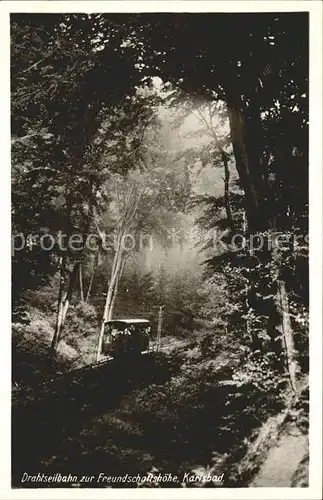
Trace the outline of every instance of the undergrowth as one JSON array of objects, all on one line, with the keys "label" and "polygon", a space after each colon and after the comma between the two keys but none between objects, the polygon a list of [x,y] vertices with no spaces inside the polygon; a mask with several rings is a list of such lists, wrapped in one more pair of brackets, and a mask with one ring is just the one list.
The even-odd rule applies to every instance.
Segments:
[{"label": "undergrowth", "polygon": [[[237,340],[221,331],[209,331],[188,339],[186,346],[181,345],[170,354],[157,353],[143,360],[137,366],[115,366],[109,375],[93,374],[68,385],[49,389],[51,396],[41,398],[38,415],[31,420],[32,432],[40,417],[43,428],[43,445],[34,458],[34,469],[49,473],[95,474],[106,471],[111,475],[147,473],[152,470],[173,474],[182,477],[184,473],[196,470],[212,470],[225,475],[222,483],[207,486],[235,486],[239,481],[238,467],[263,423],[271,416],[278,414],[284,408],[286,392],[280,375],[271,368],[268,360],[262,364],[247,353]],[[25,434],[28,428],[22,411],[19,416],[25,427],[18,432]],[[57,400],[60,408],[59,421],[55,418],[56,407],[52,400]],[[262,370],[268,376],[261,377],[256,366]],[[19,486],[19,475],[17,471],[15,484]],[[65,433],[58,431],[62,427],[66,429]],[[27,464],[20,464],[20,471]],[[243,370],[244,378],[238,375]]]}]

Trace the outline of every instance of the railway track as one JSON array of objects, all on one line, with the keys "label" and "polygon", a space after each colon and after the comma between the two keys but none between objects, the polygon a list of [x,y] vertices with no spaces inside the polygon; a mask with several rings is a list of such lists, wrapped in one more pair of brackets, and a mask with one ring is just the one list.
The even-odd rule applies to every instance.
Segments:
[{"label": "railway track", "polygon": [[[117,364],[113,357],[105,357],[98,362],[89,364],[79,368],[46,379],[35,385],[22,385],[18,387],[13,387],[12,392],[12,405],[15,406],[19,404],[27,404],[32,400],[41,399],[43,394],[49,391],[56,391],[65,386],[70,386],[79,383],[87,383],[91,378],[95,379],[98,374],[102,371],[108,372],[110,367],[111,367],[110,375],[112,373],[114,364]],[[165,347],[157,349],[155,345],[153,348],[142,352],[141,355],[147,357],[152,356],[158,352],[162,352],[167,350]]]},{"label": "railway track", "polygon": [[19,479],[24,471],[36,472],[42,470],[48,459],[59,454],[61,443],[76,439],[89,422],[99,419],[108,414],[115,408],[119,406],[122,399],[135,391],[146,387],[151,384],[163,385],[178,370],[170,359],[153,351],[148,351],[141,357],[124,363],[109,359],[89,365],[52,379],[46,380],[36,387],[28,388],[20,388],[13,397],[12,412],[12,461],[13,483],[19,485]]}]

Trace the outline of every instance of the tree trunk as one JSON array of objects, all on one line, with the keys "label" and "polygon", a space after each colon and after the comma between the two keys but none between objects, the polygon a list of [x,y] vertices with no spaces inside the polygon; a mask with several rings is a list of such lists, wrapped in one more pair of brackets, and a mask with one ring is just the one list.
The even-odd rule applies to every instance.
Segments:
[{"label": "tree trunk", "polygon": [[82,266],[81,262],[79,268],[79,276],[80,294],[80,299],[82,303],[84,302],[84,298],[83,283]]},{"label": "tree trunk", "polygon": [[101,353],[102,348],[102,344],[105,326],[106,321],[110,320],[111,318],[111,306],[113,298],[114,286],[116,285],[110,281],[109,287],[106,299],[104,311],[101,323],[98,343],[96,360],[99,361]]},{"label": "tree trunk", "polygon": [[90,279],[86,296],[85,302],[88,303],[89,301],[90,296],[93,284],[95,274],[99,263],[100,253],[100,247],[97,251],[97,252],[94,257],[94,259],[91,276]]},{"label": "tree trunk", "polygon": [[253,132],[254,127],[252,127],[245,110],[245,106],[241,99],[241,97],[231,86],[231,90],[227,91],[227,104],[232,142],[237,169],[242,187],[245,193],[246,212],[248,221],[248,229],[250,233],[254,233],[267,227],[267,223],[263,207],[263,175],[260,155],[257,142],[258,142],[259,131],[257,134],[257,138]]},{"label": "tree trunk", "polygon": [[64,300],[63,307],[62,319],[61,332],[63,328],[65,323],[66,317],[70,303],[79,271],[80,265],[81,263],[82,262],[78,261],[74,263],[73,269],[71,273],[69,282],[68,289],[66,296]]},{"label": "tree trunk", "polygon": [[118,290],[118,286],[119,282],[117,281],[115,285],[115,287],[113,291],[112,298],[109,309],[107,320],[110,321],[112,318],[114,308],[116,300]]},{"label": "tree trunk", "polygon": [[[75,262],[72,273],[71,272],[69,283],[68,290],[64,300],[63,299],[66,277],[67,255],[64,255],[62,259],[61,272],[60,284],[58,298],[58,308],[55,329],[50,350],[52,355],[56,351],[58,343],[59,342],[64,325],[69,305],[74,288],[81,260]],[[90,198],[88,216],[90,217],[84,232],[84,241],[86,241],[90,227],[93,214],[93,203]],[[69,218],[71,211],[71,207],[68,203],[67,210],[67,215]],[[66,186],[66,198],[69,199],[68,190],[68,183]],[[91,192],[92,190],[92,184],[91,186]]]},{"label": "tree trunk", "polygon": [[[79,260],[75,261],[72,272],[71,271],[68,289],[66,296],[64,300],[63,308],[62,321],[61,330],[63,329],[71,300],[74,291],[77,278],[80,274],[81,263],[82,253],[79,257]],[[88,227],[84,235],[84,241],[86,241],[88,233]],[[82,285],[82,294],[83,292],[83,283]]]},{"label": "tree trunk", "polygon": [[300,367],[297,358],[297,354],[295,348],[294,337],[294,333],[292,329],[290,317],[288,295],[286,289],[285,281],[278,280],[278,300],[279,308],[282,320],[281,328],[283,348],[286,356],[286,363],[292,389],[297,395],[298,387],[297,375],[300,371]]},{"label": "tree trunk", "polygon": [[[70,276],[68,291],[64,301],[62,317],[61,331],[64,326],[65,321],[68,310],[75,286],[81,264],[82,256],[84,248],[80,252],[78,260],[74,264],[72,272]],[[84,230],[83,241],[86,242],[88,235],[90,227],[91,222],[88,222],[86,229]],[[90,219],[93,215],[93,207],[91,201],[90,204],[89,209],[89,213]]]},{"label": "tree trunk", "polygon": [[229,195],[229,191],[230,173],[228,165],[228,161],[225,153],[223,151],[222,156],[222,158],[224,166],[224,174],[225,172],[224,181],[224,187],[225,185],[224,196],[226,213],[228,222],[231,228],[233,229],[233,219],[230,204]]},{"label": "tree trunk", "polygon": [[119,278],[119,272],[122,265],[122,256],[123,252],[121,246],[122,238],[122,234],[118,237],[117,246],[113,262],[111,274],[111,279],[109,285],[103,314],[100,329],[99,337],[98,341],[97,354],[96,358],[98,362],[101,354],[101,353],[105,322],[111,318],[111,312],[112,314],[111,306],[112,304],[114,291]]},{"label": "tree trunk", "polygon": [[[122,217],[118,235],[116,248],[112,266],[111,278],[105,304],[100,330],[98,342],[96,359],[99,360],[101,354],[105,323],[108,320],[112,318],[112,310],[116,296],[117,288],[122,272],[124,263],[123,258],[124,249],[122,248],[123,240],[126,230],[130,228],[133,220],[136,214],[141,197],[139,194],[131,205],[129,199],[126,203],[125,210]],[[100,234],[100,230],[98,226],[99,235]]]},{"label": "tree trunk", "polygon": [[119,283],[123,273],[123,271],[125,264],[125,260],[123,260],[116,280],[115,285],[113,292],[112,298],[107,319],[110,320],[112,319],[113,312],[117,296]]},{"label": "tree trunk", "polygon": [[57,313],[55,329],[53,337],[51,343],[50,350],[51,356],[55,353],[59,339],[61,330],[63,315],[63,296],[65,284],[66,276],[66,265],[67,257],[65,254],[61,259],[60,282],[58,296],[58,300]]},{"label": "tree trunk", "polygon": [[277,311],[279,314],[279,319],[275,323],[281,335],[281,341],[283,353],[285,354],[285,362],[292,389],[297,395],[298,389],[297,373],[300,373],[300,366],[297,360],[297,353],[295,349],[294,334],[291,323],[289,308],[289,300],[284,279],[281,279],[282,275],[282,270],[279,266],[279,257],[278,246],[276,238],[279,234],[270,230],[269,234],[272,247],[271,252],[272,260],[275,271],[275,276],[277,284],[276,303]]},{"label": "tree trunk", "polygon": [[234,227],[232,214],[229,199],[229,189],[230,173],[228,165],[228,157],[226,153],[221,145],[220,141],[213,124],[212,104],[208,104],[209,120],[209,124],[203,115],[204,114],[199,113],[200,120],[204,123],[211,136],[214,140],[217,149],[221,156],[224,167],[224,175],[225,191],[224,196],[225,202],[225,206],[227,218],[231,229]]}]

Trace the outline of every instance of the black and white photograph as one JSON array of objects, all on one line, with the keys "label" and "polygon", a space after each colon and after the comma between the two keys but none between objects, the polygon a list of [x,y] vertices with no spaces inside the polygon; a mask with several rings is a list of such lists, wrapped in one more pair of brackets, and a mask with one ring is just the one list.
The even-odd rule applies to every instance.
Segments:
[{"label": "black and white photograph", "polygon": [[[321,306],[321,248],[322,220],[310,188],[322,179],[321,140],[314,142],[318,152],[310,150],[311,134],[320,131],[319,100],[311,106],[314,18],[322,16],[321,2],[248,2],[253,10],[243,11],[243,2],[205,2],[200,12],[196,2],[167,2],[155,10],[153,2],[110,2],[92,2],[51,2],[12,2],[6,18],[10,32],[10,112],[11,247],[11,328],[2,332],[10,344],[10,469],[9,488],[45,494],[49,491],[87,489],[90,495],[101,489],[115,498],[122,489],[142,489],[135,498],[146,498],[169,489],[202,497],[205,488],[217,489],[211,498],[232,498],[241,488],[254,493],[254,498],[284,498],[269,492],[283,487],[287,498],[320,498],[321,471],[319,461],[321,430],[315,428],[316,452],[309,445],[311,412],[321,421],[320,387],[312,385],[311,370],[319,376],[321,326],[314,321]],[[310,277],[311,245],[320,259]],[[316,70],[322,71],[318,56]]]}]

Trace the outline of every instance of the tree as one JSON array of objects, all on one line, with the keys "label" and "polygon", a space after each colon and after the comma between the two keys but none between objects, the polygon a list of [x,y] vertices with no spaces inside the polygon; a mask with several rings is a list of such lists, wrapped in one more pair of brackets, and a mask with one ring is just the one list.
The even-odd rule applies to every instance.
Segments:
[{"label": "tree", "polygon": [[[298,163],[297,181],[307,179],[307,154],[303,153],[301,161],[294,161],[292,156],[299,156],[297,143],[301,144],[300,151],[307,150],[308,19],[308,14],[275,14],[190,15],[178,15],[166,14],[156,20],[151,16],[145,14],[137,22],[145,20],[147,26],[142,31],[151,53],[150,70],[192,95],[211,101],[222,99],[227,106],[233,150],[241,187],[244,193],[244,203],[247,225],[243,233],[250,236],[261,232],[265,239],[272,237],[272,229],[277,230],[277,218],[281,230],[295,230],[298,225],[300,213],[307,217],[306,198],[302,189],[302,201],[297,219],[292,212],[298,203],[291,202],[298,189],[290,188],[291,166]],[[272,255],[272,272],[291,280],[291,272]],[[277,133],[284,142],[284,135],[288,137],[288,153],[282,143],[276,148],[272,142]],[[268,253],[258,253],[257,257],[265,270],[268,264]],[[288,121],[295,123],[295,134],[289,134]],[[253,295],[256,287],[247,285],[248,295]],[[267,117],[277,132],[268,131]],[[279,166],[276,174],[271,171],[273,165]],[[298,89],[287,97],[288,89]],[[289,313],[285,310],[281,319],[287,318]],[[214,53],[214,46],[222,49]],[[304,34],[300,39],[297,29]],[[277,191],[280,200],[277,208]],[[236,35],[233,43],[232,32]],[[281,101],[287,104],[288,111]],[[290,358],[289,350],[286,355]]]},{"label": "tree", "polygon": [[[110,133],[119,134],[116,147],[123,147],[119,128],[125,133],[132,128],[135,111],[127,115],[130,108],[136,108],[137,98],[133,104],[132,96],[141,77],[130,56],[131,50],[122,46],[123,38],[121,26],[117,21],[103,20],[100,16],[80,15],[15,15],[12,19],[12,117],[14,184],[13,208],[14,228],[37,235],[42,225],[46,227],[49,234],[53,235],[58,229],[63,230],[69,238],[74,231],[82,234],[85,241],[91,226],[92,210],[96,203],[102,176],[106,177],[105,165],[93,165],[102,152],[98,143],[94,144],[94,140],[106,115],[111,114]],[[82,252],[60,254],[55,244],[52,250],[43,261],[49,262],[39,272],[47,277],[49,269],[53,273],[61,260],[60,271],[61,275],[56,326],[52,344],[52,352],[56,349],[79,271]],[[19,304],[25,289],[30,287],[31,278],[39,264],[23,251],[15,255],[13,271],[16,277],[21,266],[30,265],[22,280],[15,278],[14,304]],[[95,39],[95,31],[100,29],[101,35],[105,29],[110,33],[103,46],[99,39]],[[117,85],[105,77],[111,69],[120,81]],[[23,220],[27,213],[36,214],[29,227]],[[121,117],[114,109],[119,107],[123,109]],[[34,286],[38,286],[43,282],[41,276]],[[30,205],[30,199],[35,200],[35,206]],[[72,266],[67,266],[67,260],[71,260]],[[119,168],[127,169],[124,163]],[[134,142],[139,139],[131,135]],[[101,81],[111,82],[101,85]]]},{"label": "tree", "polygon": [[[139,250],[138,245],[143,243],[141,237],[148,233],[165,231],[165,226],[159,216],[164,210],[175,214],[183,208],[189,188],[185,183],[185,174],[183,179],[183,165],[176,166],[176,155],[169,152],[169,144],[167,149],[161,138],[156,145],[155,138],[156,129],[152,127],[148,131],[148,138],[142,143],[143,154],[140,159],[141,167],[123,176],[117,174],[113,175],[113,181],[110,185],[112,201],[105,216],[107,223],[103,226],[96,225],[102,240],[107,230],[113,230],[114,238],[113,256],[108,287],[102,319],[98,344],[97,359],[100,357],[105,325],[106,321],[111,319],[120,281],[130,252]],[[127,239],[132,243],[128,248]]]},{"label": "tree", "polygon": [[[13,48],[12,71],[12,123],[16,187],[14,214],[15,228],[34,228],[42,220],[51,220],[51,228],[65,227],[68,235],[80,226],[85,237],[93,222],[92,209],[97,208],[100,219],[109,201],[108,188],[111,174],[126,176],[130,169],[143,171],[154,164],[154,183],[147,197],[162,185],[158,201],[166,210],[153,210],[136,227],[161,229],[161,239],[168,239],[156,220],[162,213],[165,228],[169,219],[169,207],[186,211],[190,186],[188,170],[178,161],[170,161],[171,168],[162,173],[171,159],[166,148],[150,144],[139,134],[152,107],[142,101],[153,77],[160,76],[168,90],[173,86],[193,98],[203,99],[210,112],[207,129],[218,152],[225,172],[223,200],[214,199],[207,207],[216,227],[221,225],[218,207],[225,206],[227,221],[244,237],[257,236],[267,242],[278,231],[300,234],[307,228],[308,202],[307,196],[308,142],[308,15],[303,13],[270,13],[266,14],[168,14],[33,16],[19,15],[13,18],[12,29]],[[283,284],[287,295],[280,319],[281,325],[289,315],[288,328],[292,336],[292,319],[287,307],[297,295],[297,301],[307,302],[306,268],[307,262],[306,251],[292,252],[290,248],[280,254],[246,248],[242,253],[211,256],[208,263],[211,268],[222,262],[236,279],[235,283],[227,276],[233,288],[244,287],[235,297],[242,303],[240,309],[259,332],[270,315],[270,323],[276,322],[277,307],[271,307],[269,314],[262,314],[263,301],[257,299],[259,294],[265,297],[272,284],[271,276]],[[212,110],[222,105],[227,110],[233,154],[243,195],[228,191],[227,146],[212,127]],[[22,291],[37,269],[35,287],[58,266],[61,256],[54,248],[53,260],[46,259],[38,269],[33,255],[23,252],[15,256],[14,263],[28,270],[28,278],[18,284]],[[62,319],[75,285],[82,254],[69,255],[69,266],[61,262],[61,282],[65,284],[65,271],[70,276]],[[113,273],[114,291],[120,279],[122,260],[117,250]],[[258,265],[264,279],[244,280],[241,275],[251,272],[252,265]],[[28,224],[24,224],[23,215],[32,192],[37,194],[37,201],[28,214]],[[180,188],[175,196],[169,196],[169,189],[176,182]],[[108,307],[110,311],[117,293],[111,291]],[[302,284],[297,286],[296,273],[302,268]],[[110,132],[114,137],[104,141],[100,136]],[[115,79],[107,78],[112,71]],[[251,312],[245,312],[248,302]]]}]

